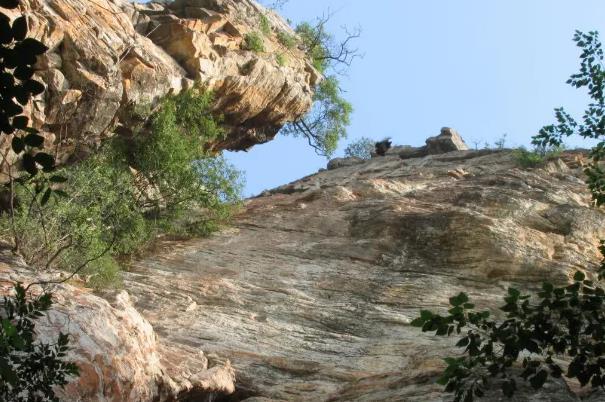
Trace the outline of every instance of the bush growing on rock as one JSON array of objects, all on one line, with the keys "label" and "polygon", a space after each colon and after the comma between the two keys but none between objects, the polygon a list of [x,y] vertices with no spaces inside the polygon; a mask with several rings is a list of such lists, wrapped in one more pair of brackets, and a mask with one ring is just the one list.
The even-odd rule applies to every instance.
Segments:
[{"label": "bush growing on rock", "polygon": [[[550,377],[558,378],[562,376],[578,380],[581,385],[596,388],[605,388],[605,289],[581,272],[576,272],[572,283],[559,287],[547,282],[537,294],[524,294],[511,287],[504,299],[505,304],[501,309],[505,316],[504,320],[490,319],[490,311],[476,311],[466,294],[462,293],[450,299],[451,308],[445,316],[424,310],[411,324],[440,336],[461,335],[456,346],[464,348],[464,356],[444,359],[448,366],[438,382],[445,386],[445,391],[455,393],[454,401],[471,401],[484,395],[486,389],[497,378],[505,395],[511,397],[516,391],[518,381],[527,380],[535,390],[541,388]],[[568,83],[578,88],[587,87],[594,102],[589,105],[580,124],[562,108],[555,110],[557,125],[544,126],[532,142],[542,150],[561,147],[563,138],[575,134],[600,141],[591,151],[592,162],[585,169],[588,187],[597,208],[605,204],[605,172],[600,163],[605,157],[605,131],[605,77],[604,56],[597,32],[584,33],[577,31],[573,39],[582,50],[580,72],[571,76]],[[605,240],[599,248],[603,257],[598,274],[599,281],[605,277]],[[525,153],[523,161],[533,164],[542,161],[545,155]],[[571,360],[566,370],[560,363],[561,358]]]},{"label": "bush growing on rock", "polygon": [[26,295],[26,289],[17,283],[14,297],[5,297],[1,310],[0,343],[0,401],[27,402],[34,401],[38,402],[57,401],[53,387],[66,385],[71,377],[79,375],[77,365],[64,361],[68,350],[68,336],[60,333],[57,341],[54,345],[37,341],[35,331],[35,320],[43,316],[52,304],[52,294],[46,293],[29,301]]},{"label": "bush growing on rock", "polygon": [[279,43],[287,49],[290,50],[294,49],[297,43],[296,37],[282,30],[281,30],[277,32],[277,39]]},{"label": "bush growing on rock", "polygon": [[[55,268],[70,272],[78,271],[88,278],[88,284],[97,288],[119,284],[119,264],[115,259],[135,253],[143,248],[159,234],[207,234],[215,230],[228,218],[233,207],[239,200],[242,186],[240,174],[220,156],[209,155],[205,150],[206,144],[223,136],[218,120],[211,112],[212,95],[197,89],[191,89],[164,99],[151,116],[148,123],[132,138],[115,138],[103,144],[95,155],[75,165],[60,170],[68,182],[61,184],[62,196],[51,198],[44,206],[35,201],[35,187],[25,186],[20,190],[21,207],[16,210],[14,221],[22,244],[27,246],[23,253],[28,263],[37,268]],[[10,227],[5,216],[1,219],[0,234],[7,236]]]},{"label": "bush growing on rock", "polygon": [[513,150],[513,156],[516,162],[523,168],[529,168],[538,167],[544,164],[548,161],[560,155],[563,150],[563,147],[535,147],[534,150],[530,151],[523,147]]},{"label": "bush growing on rock", "polygon": [[372,140],[366,137],[361,137],[350,144],[346,147],[344,153],[346,157],[357,157],[363,159],[370,159],[371,155],[375,148],[375,141]]},{"label": "bush growing on rock", "polygon": [[265,14],[261,14],[259,18],[260,20],[260,29],[262,33],[266,36],[269,36],[271,33],[271,26],[270,22],[268,18]]},{"label": "bush growing on rock", "polygon": [[246,34],[244,39],[243,46],[244,49],[258,53],[264,52],[265,48],[264,47],[264,43],[263,39],[259,33],[255,32],[251,32]]}]

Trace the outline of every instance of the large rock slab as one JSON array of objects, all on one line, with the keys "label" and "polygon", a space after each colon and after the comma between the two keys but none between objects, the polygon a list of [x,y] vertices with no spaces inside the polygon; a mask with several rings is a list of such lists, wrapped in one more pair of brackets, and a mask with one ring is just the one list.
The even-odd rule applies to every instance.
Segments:
[{"label": "large rock slab", "polygon": [[[231,360],[237,376],[235,399],[254,401],[449,401],[435,381],[443,366],[442,357],[460,353],[454,346],[456,339],[435,338],[408,325],[422,308],[445,309],[450,296],[465,290],[479,307],[499,308],[507,286],[536,290],[544,279],[564,284],[579,267],[594,273],[599,261],[597,246],[605,234],[605,214],[593,208],[580,168],[572,169],[563,161],[553,161],[543,168],[527,170],[519,168],[510,152],[458,151],[404,160],[394,154],[312,175],[248,201],[232,227],[208,239],[166,243],[159,253],[137,262],[124,278],[136,308],[151,322],[163,344],[202,348],[213,362]],[[566,383],[551,383],[539,393],[524,385],[515,401],[579,400]],[[485,400],[506,400],[498,391]]]},{"label": "large rock slab", "polygon": [[[211,366],[202,350],[185,345],[162,345],[158,340],[150,323],[135,310],[127,292],[123,291],[105,295],[105,299],[93,294],[90,290],[69,284],[47,286],[53,293],[53,305],[50,311],[36,321],[36,331],[40,340],[46,343],[54,343],[60,331],[70,336],[70,349],[68,359],[77,364],[81,375],[58,392],[59,400],[72,402],[137,401],[162,401],[185,400],[192,396],[212,400],[218,396],[234,393],[234,372],[228,362]],[[26,284],[42,279],[40,275],[32,271],[4,245],[0,245],[0,296],[11,294],[15,282]],[[34,294],[41,292],[40,286],[32,287]],[[42,276],[57,281],[57,276]]]},{"label": "large rock slab", "polygon": [[[286,51],[277,39],[277,31],[295,35],[291,28],[277,15],[251,0],[200,1],[186,0],[175,2],[168,7],[158,3],[142,4],[125,0],[22,0],[22,11],[28,18],[31,35],[46,44],[51,50],[37,62],[37,76],[47,84],[48,90],[32,103],[29,112],[35,126],[44,132],[49,146],[55,145],[60,163],[83,157],[94,150],[103,139],[113,135],[113,129],[119,124],[127,128],[131,126],[130,115],[135,107],[154,103],[166,94],[179,92],[196,81],[215,93],[216,108],[223,116],[228,135],[219,143],[213,144],[214,149],[242,150],[272,139],[283,125],[298,118],[310,108],[312,101],[312,88],[321,77],[309,63],[303,52],[297,49],[288,50],[288,66],[279,66],[275,55]],[[272,33],[264,38],[266,52],[258,53],[241,49],[246,33],[258,31],[261,15],[266,15],[272,27]],[[7,149],[10,139],[1,143],[0,149]],[[5,11],[13,18],[19,15],[14,11]]]}]

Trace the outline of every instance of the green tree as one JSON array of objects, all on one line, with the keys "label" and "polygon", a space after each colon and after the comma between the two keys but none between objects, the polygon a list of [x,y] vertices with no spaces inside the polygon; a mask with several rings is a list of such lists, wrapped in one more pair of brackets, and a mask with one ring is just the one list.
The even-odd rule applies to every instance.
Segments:
[{"label": "green tree", "polygon": [[345,149],[344,153],[346,157],[358,157],[364,159],[370,159],[372,153],[375,149],[375,141],[372,140],[366,137],[361,137],[347,146]]},{"label": "green tree", "polygon": [[[504,298],[505,304],[500,310],[506,315],[504,320],[490,319],[490,311],[477,311],[464,292],[452,298],[447,316],[424,310],[411,324],[440,336],[461,335],[457,345],[464,349],[464,356],[445,359],[447,367],[439,381],[447,391],[455,394],[454,401],[471,401],[484,395],[486,388],[497,378],[505,395],[510,397],[516,392],[518,380],[527,380],[533,388],[540,389],[550,377],[558,378],[564,375],[578,380],[582,386],[589,385],[594,388],[605,388],[605,289],[596,282],[587,279],[585,273],[578,271],[574,277],[573,283],[559,287],[547,282],[537,294],[524,294],[511,287]],[[577,88],[587,88],[592,100],[579,123],[561,107],[555,110],[556,124],[545,126],[532,141],[538,147],[561,147],[563,138],[574,134],[599,141],[590,151],[592,161],[585,170],[588,187],[597,208],[605,204],[605,173],[600,165],[605,155],[605,73],[603,51],[597,32],[582,33],[577,31],[573,39],[582,50],[580,72],[571,76],[568,83]],[[600,248],[603,258],[598,274],[599,281],[605,276],[605,241]],[[556,358],[570,359],[566,371]]]},{"label": "green tree", "polygon": [[343,98],[337,75],[343,72],[339,69],[343,67],[347,68],[358,55],[357,49],[353,49],[349,46],[353,40],[359,37],[359,29],[352,33],[347,32],[347,37],[338,44],[326,28],[329,16],[318,19],[317,24],[302,23],[295,28],[300,39],[302,48],[317,71],[324,75],[324,79],[319,81],[314,90],[313,105],[310,112],[284,127],[283,133],[306,138],[309,144],[319,154],[327,157],[331,156],[336,149],[339,140],[347,136],[347,127],[350,123],[350,116],[353,110],[352,105]]}]

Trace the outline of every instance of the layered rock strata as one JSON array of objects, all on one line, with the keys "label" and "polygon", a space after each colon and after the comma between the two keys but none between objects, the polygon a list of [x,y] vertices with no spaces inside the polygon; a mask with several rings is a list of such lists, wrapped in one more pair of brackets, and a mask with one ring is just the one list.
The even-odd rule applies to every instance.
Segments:
[{"label": "layered rock strata", "polygon": [[[510,151],[457,151],[402,160],[396,153],[362,162],[345,163],[268,192],[248,202],[232,228],[206,239],[182,243],[167,243],[158,255],[137,262],[124,281],[136,308],[151,322],[162,343],[173,346],[186,345],[203,349],[215,362],[230,361],[236,372],[236,391],[231,400],[266,401],[449,401],[435,381],[443,366],[442,357],[460,353],[453,345],[457,339],[434,338],[409,325],[420,309],[445,310],[449,297],[464,290],[479,307],[498,308],[509,285],[526,290],[539,288],[543,279],[565,284],[577,269],[595,272],[599,259],[597,246],[605,234],[605,214],[593,207],[581,171],[574,162],[577,155],[566,155],[535,169],[521,169]],[[578,401],[572,390],[576,384],[550,383],[539,393],[524,385],[515,401]],[[485,400],[506,400],[498,390]]]}]

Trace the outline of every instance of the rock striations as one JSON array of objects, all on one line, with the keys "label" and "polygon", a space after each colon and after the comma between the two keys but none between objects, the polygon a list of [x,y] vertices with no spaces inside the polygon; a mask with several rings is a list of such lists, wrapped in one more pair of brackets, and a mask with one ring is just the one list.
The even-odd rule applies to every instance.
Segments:
[{"label": "rock striations", "polygon": [[[231,400],[271,401],[447,401],[434,381],[443,366],[441,358],[456,352],[452,340],[436,339],[408,325],[421,308],[444,309],[451,295],[467,290],[480,307],[498,308],[508,285],[536,289],[544,279],[567,282],[576,269],[597,267],[599,239],[605,237],[605,214],[593,208],[579,168],[572,168],[562,159],[551,160],[543,168],[519,169],[511,151],[470,151],[466,150],[402,160],[396,153],[362,162],[333,164],[330,169],[278,188],[249,201],[232,228],[210,238],[184,243],[167,243],[160,254],[138,262],[124,280],[136,308],[151,322],[162,344],[177,349],[181,347],[200,349],[216,364],[231,363],[236,373],[236,391]],[[553,383],[537,394],[525,387],[516,401],[572,401],[578,399],[570,390],[575,384]],[[491,401],[504,400],[498,391],[487,398]]]},{"label": "rock striations", "polygon": [[[119,125],[129,128],[129,111],[137,105],[152,103],[168,93],[178,92],[198,81],[215,93],[217,110],[224,116],[229,135],[214,148],[240,150],[271,140],[284,124],[297,118],[309,109],[312,101],[312,87],[321,78],[299,49],[285,49],[276,38],[281,31],[294,36],[291,28],[277,15],[251,0],[177,0],[167,6],[157,3],[139,4],[125,0],[23,0],[22,12],[28,16],[30,34],[47,45],[51,49],[37,64],[37,74],[47,85],[47,91],[33,102],[31,113],[34,125],[43,130],[49,144],[56,143],[61,161],[87,153]],[[272,30],[264,36],[265,52],[242,50],[246,34],[259,30],[259,21],[264,14]],[[288,53],[288,64],[281,67],[275,58],[280,53]],[[5,136],[1,148],[6,149],[11,139]]]},{"label": "rock striations", "polygon": [[[421,308],[444,309],[450,295],[465,290],[480,307],[497,308],[508,285],[535,290],[545,278],[563,284],[579,268],[596,269],[598,240],[605,237],[605,214],[593,208],[575,154],[564,155],[537,169],[519,169],[511,151],[467,150],[402,159],[396,152],[364,161],[341,162],[328,169],[250,199],[232,227],[204,240],[162,243],[158,253],[135,263],[123,279],[126,291],[104,296],[106,300],[74,285],[60,285],[53,312],[39,324],[43,338],[60,330],[71,334],[74,348],[70,356],[81,365],[82,377],[63,392],[64,400],[77,401],[212,401],[448,401],[434,381],[443,367],[441,357],[455,353],[454,339],[436,339],[408,325]],[[524,386],[515,401],[575,401],[577,384],[551,383],[539,393]],[[19,260],[4,252],[0,254],[0,291],[9,292],[9,280],[29,281],[32,274]],[[488,395],[490,401],[504,400],[498,392]]]}]

